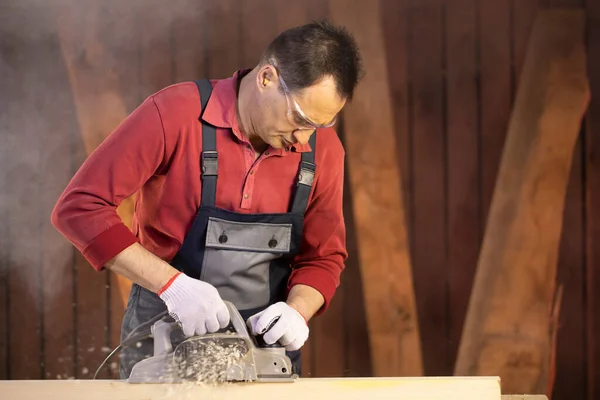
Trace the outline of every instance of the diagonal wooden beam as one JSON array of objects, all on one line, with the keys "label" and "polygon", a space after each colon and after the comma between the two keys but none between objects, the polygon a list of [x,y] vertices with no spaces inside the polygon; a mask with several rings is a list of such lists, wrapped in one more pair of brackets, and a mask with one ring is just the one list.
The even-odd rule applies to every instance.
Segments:
[{"label": "diagonal wooden beam", "polygon": [[455,375],[500,375],[504,392],[512,393],[547,393],[551,391],[554,324],[558,305],[556,300],[555,280],[566,189],[570,173],[573,151],[590,98],[587,75],[584,39],[584,12],[580,10],[546,10],[539,13],[533,28],[512,114],[484,238],[455,369]]},{"label": "diagonal wooden beam", "polygon": [[343,115],[344,132],[349,178],[352,195],[359,259],[362,277],[373,371],[373,376],[418,376],[423,374],[420,340],[403,201],[401,193],[401,175],[396,157],[396,136],[393,117],[379,1],[366,2],[362,1],[329,0],[330,12],[333,21],[346,27],[355,35],[363,57],[367,74],[357,89],[354,100],[347,105]]}]

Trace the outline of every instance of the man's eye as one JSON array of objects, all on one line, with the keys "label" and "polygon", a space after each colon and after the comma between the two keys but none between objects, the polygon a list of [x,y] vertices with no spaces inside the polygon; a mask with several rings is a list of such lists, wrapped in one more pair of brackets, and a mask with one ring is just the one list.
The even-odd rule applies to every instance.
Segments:
[{"label": "man's eye", "polygon": [[308,125],[306,120],[301,117],[298,113],[294,113],[294,121],[297,125],[302,126],[306,126]]}]

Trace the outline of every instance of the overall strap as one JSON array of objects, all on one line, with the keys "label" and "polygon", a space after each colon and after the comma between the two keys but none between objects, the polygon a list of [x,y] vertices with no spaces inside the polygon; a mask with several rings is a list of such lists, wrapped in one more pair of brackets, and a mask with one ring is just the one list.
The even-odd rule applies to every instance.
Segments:
[{"label": "overall strap", "polygon": [[309,144],[311,148],[311,151],[302,153],[296,190],[291,209],[292,213],[304,214],[307,207],[316,169],[315,161],[316,143],[316,130],[311,136],[309,140]]},{"label": "overall strap", "polygon": [[[201,202],[201,206],[215,206],[216,200],[218,169],[218,153],[216,149],[216,127],[201,120],[201,113],[200,118],[202,125],[202,143],[201,166],[201,177],[202,183]],[[202,112],[204,112],[206,106],[209,98],[212,92],[212,86],[209,80],[204,79],[195,81],[200,93]]]}]

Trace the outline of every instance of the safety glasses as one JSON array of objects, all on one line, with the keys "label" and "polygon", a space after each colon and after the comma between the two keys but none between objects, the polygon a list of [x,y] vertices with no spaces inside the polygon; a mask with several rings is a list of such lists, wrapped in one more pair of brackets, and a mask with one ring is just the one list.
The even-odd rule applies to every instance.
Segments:
[{"label": "safety glasses", "polygon": [[337,120],[337,116],[330,122],[326,124],[318,124],[307,117],[293,97],[292,93],[291,93],[281,75],[274,59],[270,58],[268,63],[275,68],[287,102],[287,117],[291,124],[300,129],[306,129],[327,128],[333,126]]}]

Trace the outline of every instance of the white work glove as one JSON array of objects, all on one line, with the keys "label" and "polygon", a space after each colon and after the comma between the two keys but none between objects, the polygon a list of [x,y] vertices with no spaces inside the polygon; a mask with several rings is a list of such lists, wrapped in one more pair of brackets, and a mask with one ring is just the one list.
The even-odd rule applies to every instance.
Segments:
[{"label": "white work glove", "polygon": [[180,272],[173,280],[168,283],[158,292],[159,296],[165,303],[171,316],[179,323],[185,336],[202,335],[208,333],[213,333],[228,326],[230,319],[229,311],[226,305],[221,298],[216,288],[208,283],[192,278]]},{"label": "white work glove", "polygon": [[[301,348],[308,338],[309,334],[309,329],[306,321],[302,315],[295,309],[284,302],[279,302],[270,306],[261,312],[252,316],[247,320],[247,324],[252,334],[257,335],[264,334],[263,338],[265,342],[270,345],[278,341],[282,345],[289,351],[297,350]],[[272,325],[268,332],[264,333],[271,324],[273,320],[279,316],[278,321]]]}]

